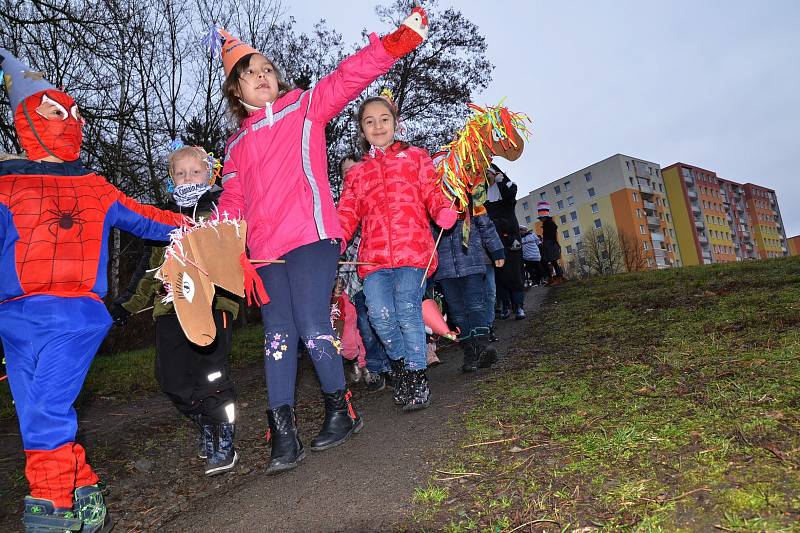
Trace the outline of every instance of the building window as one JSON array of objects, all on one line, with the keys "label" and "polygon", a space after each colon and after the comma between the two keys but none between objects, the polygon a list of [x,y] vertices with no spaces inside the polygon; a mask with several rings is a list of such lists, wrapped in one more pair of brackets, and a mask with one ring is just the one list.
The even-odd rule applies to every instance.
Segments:
[{"label": "building window", "polygon": [[566,191],[570,191],[571,189],[571,183],[570,181],[566,181],[565,183],[564,181],[564,190]]},{"label": "building window", "polygon": [[587,190],[588,196],[590,198],[595,196],[595,189],[592,187],[591,187]]},{"label": "building window", "polygon": [[604,236],[602,233],[597,235],[597,242],[599,243],[603,243],[605,239],[604,240]]},{"label": "building window", "polygon": [[574,198],[573,196],[569,196],[568,198],[567,196],[567,202],[569,206],[571,206],[575,204]]},{"label": "building window", "polygon": [[663,186],[660,182],[658,185],[659,185],[659,191],[663,193]]},{"label": "building window", "polygon": [[565,224],[567,221],[566,215],[561,215],[560,220],[562,224]]},{"label": "building window", "polygon": [[592,176],[591,172],[588,172],[584,174],[585,180],[587,182],[591,182],[592,180]]},{"label": "building window", "polygon": [[647,251],[649,248],[648,242],[644,241],[646,242],[641,243],[643,244],[643,250]]},{"label": "building window", "polygon": [[560,185],[557,185],[554,187],[555,195],[560,195],[561,193],[561,189]]},{"label": "building window", "polygon": [[529,216],[525,216],[525,219],[526,223],[531,223],[531,217]]},{"label": "building window", "polygon": [[546,196],[546,192],[541,192],[540,194],[540,198],[541,200],[545,200]]},{"label": "building window", "polygon": [[563,200],[559,200],[557,203],[557,206],[558,210],[562,210],[564,207]]},{"label": "building window", "polygon": [[633,192],[632,195],[633,202],[638,202],[638,194],[635,192]]},{"label": "building window", "polygon": [[636,210],[636,214],[637,218],[641,218],[641,210],[637,208]]},{"label": "building window", "polygon": [[596,228],[600,228],[602,227],[602,223],[600,218],[594,220],[595,229]]},{"label": "building window", "polygon": [[573,221],[577,220],[578,217],[577,212],[573,211],[570,214],[571,220]]},{"label": "building window", "polygon": [[583,248],[583,243],[584,242],[580,241],[576,243],[576,247],[578,251],[582,250]]},{"label": "building window", "polygon": [[646,232],[645,233],[645,229],[644,225],[640,225],[640,234],[644,235]]},{"label": "building window", "polygon": [[566,250],[568,254],[572,254],[573,253],[573,249],[572,245],[567,245],[566,248]]},{"label": "building window", "polygon": [[592,213],[597,213],[599,212],[599,208],[597,203],[593,203],[592,205],[591,203],[591,209]]},{"label": "building window", "polygon": [[635,187],[633,177],[629,177],[630,184],[633,188],[634,185]]},{"label": "building window", "polygon": [[632,169],[631,168],[630,165],[630,161],[625,161],[627,169],[628,170]]},{"label": "building window", "polygon": [[580,228],[579,226],[575,226],[574,228],[573,226],[573,235],[577,236],[580,235]]},{"label": "building window", "polygon": [[564,230],[562,233],[564,238],[567,239],[571,236],[570,235],[569,230]]},{"label": "building window", "polygon": [[523,201],[523,210],[529,210],[529,205],[527,201]]},{"label": "building window", "polygon": [[667,222],[671,222],[671,217],[669,213],[668,214],[667,212],[666,217]]}]

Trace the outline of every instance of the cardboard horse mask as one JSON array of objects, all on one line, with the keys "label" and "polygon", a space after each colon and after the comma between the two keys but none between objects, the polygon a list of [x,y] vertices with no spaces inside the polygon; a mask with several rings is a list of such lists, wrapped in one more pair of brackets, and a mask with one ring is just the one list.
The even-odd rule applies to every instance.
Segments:
[{"label": "cardboard horse mask", "polygon": [[216,329],[212,308],[216,286],[240,297],[247,295],[249,303],[252,296],[256,296],[256,302],[267,303],[268,299],[260,280],[245,255],[245,247],[247,226],[245,221],[202,221],[195,227],[176,230],[172,237],[172,241],[165,254],[165,259],[156,276],[164,282],[167,292],[164,302],[172,302],[184,333],[191,342],[200,346],[206,346],[212,343],[216,337]]}]

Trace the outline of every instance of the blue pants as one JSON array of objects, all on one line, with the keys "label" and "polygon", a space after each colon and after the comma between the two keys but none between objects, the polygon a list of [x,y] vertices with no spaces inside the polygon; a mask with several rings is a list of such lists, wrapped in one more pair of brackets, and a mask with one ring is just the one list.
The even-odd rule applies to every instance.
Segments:
[{"label": "blue pants", "polygon": [[393,360],[405,359],[405,368],[411,370],[419,370],[427,368],[427,346],[422,311],[422,298],[425,288],[420,286],[424,270],[419,268],[402,267],[393,269],[381,269],[368,274],[364,280],[364,289],[369,319],[384,347],[388,357]]},{"label": "blue pants", "polygon": [[486,300],[485,304],[486,308],[486,323],[490,326],[494,323],[495,317],[496,291],[495,269],[493,265],[487,265],[485,279],[485,290]]},{"label": "blue pants", "polygon": [[390,364],[384,348],[369,320],[365,296],[362,289],[353,296],[353,303],[357,312],[357,326],[365,348],[366,354],[366,368],[371,372],[377,373],[390,371]]},{"label": "blue pants", "polygon": [[294,405],[297,368],[297,355],[298,343],[301,338],[309,352],[324,393],[329,393],[345,389],[345,381],[339,341],[331,325],[330,314],[332,290],[334,285],[339,255],[339,245],[336,241],[323,240],[296,248],[283,256],[284,264],[273,264],[257,269],[271,301],[261,307],[265,336],[265,369],[269,407],[274,410],[283,405]]},{"label": "blue pants", "polygon": [[486,294],[484,274],[472,274],[462,277],[439,280],[448,306],[449,317],[460,330],[460,339],[467,339],[475,335],[485,335],[489,332],[486,320]]},{"label": "blue pants", "polygon": [[77,416],[73,406],[97,351],[112,324],[111,318],[102,302],[89,297],[68,298],[40,295],[5,302],[0,305],[0,333],[5,353],[9,382],[19,421],[23,445],[26,450],[53,450],[74,441],[77,430]]}]

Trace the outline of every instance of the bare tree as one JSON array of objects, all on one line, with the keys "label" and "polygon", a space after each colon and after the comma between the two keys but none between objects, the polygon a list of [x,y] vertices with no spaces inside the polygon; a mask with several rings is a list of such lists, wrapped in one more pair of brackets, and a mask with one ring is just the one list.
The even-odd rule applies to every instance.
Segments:
[{"label": "bare tree", "polygon": [[576,252],[576,262],[575,269],[580,277],[588,277],[598,275],[607,275],[619,273],[625,271],[625,265],[618,232],[614,228],[604,227],[598,230],[594,228],[585,233],[582,248]]},{"label": "bare tree", "polygon": [[635,236],[620,229],[618,232],[618,240],[625,270],[629,272],[644,270],[647,265],[641,242]]}]

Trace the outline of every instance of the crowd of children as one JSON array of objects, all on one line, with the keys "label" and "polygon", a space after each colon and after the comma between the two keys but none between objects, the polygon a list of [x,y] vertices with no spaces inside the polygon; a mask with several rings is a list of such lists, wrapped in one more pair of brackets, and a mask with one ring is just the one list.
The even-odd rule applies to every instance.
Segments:
[{"label": "crowd of children", "polygon": [[[96,351],[112,322],[122,326],[130,316],[154,306],[157,381],[166,395],[197,427],[198,455],[205,460],[206,476],[233,470],[239,458],[234,446],[236,397],[228,366],[237,300],[220,290],[211,303],[218,336],[209,346],[197,346],[187,338],[155,270],[164,260],[165,242],[173,229],[206,218],[242,218],[248,223],[247,242],[250,257],[264,262],[257,270],[270,299],[262,303],[267,410],[271,447],[268,474],[296,468],[305,456],[294,411],[299,343],[304,345],[319,378],[325,414],[318,435],[308,444],[311,451],[323,451],[343,443],[364,427],[348,391],[341,354],[345,337],[355,365],[362,366],[367,391],[393,388],[394,402],[406,412],[427,408],[433,398],[427,375],[428,364],[437,362],[434,337],[426,333],[422,299],[438,291],[463,353],[462,372],[491,367],[498,358],[493,325],[497,305],[499,318],[524,318],[525,271],[536,285],[548,268],[558,268],[553,230],[545,219],[543,241],[518,224],[514,215],[516,185],[494,164],[487,172],[488,192],[485,202],[459,209],[436,183],[433,161],[426,151],[396,139],[398,110],[389,95],[370,97],[359,106],[357,117],[362,153],[342,160],[343,191],[335,205],[327,175],[325,125],[399,59],[423,43],[428,27],[426,12],[416,7],[397,31],[380,38],[373,34],[367,44],[309,90],[291,89],[269,58],[222,30],[216,30],[225,74],[223,94],[238,130],[229,138],[221,165],[201,147],[174,147],[167,166],[172,199],[163,211],[134,202],[80,164],[82,122],[76,103],[0,48],[18,134],[27,157],[0,162],[0,280],[0,331],[27,458],[26,475],[30,484],[23,521],[27,531],[107,532],[113,527],[96,477],[75,437],[77,422],[73,405]],[[147,255],[129,293],[111,304],[110,317],[103,304],[108,232],[113,225],[148,240]],[[348,298],[342,336],[333,330],[330,295]]]}]

